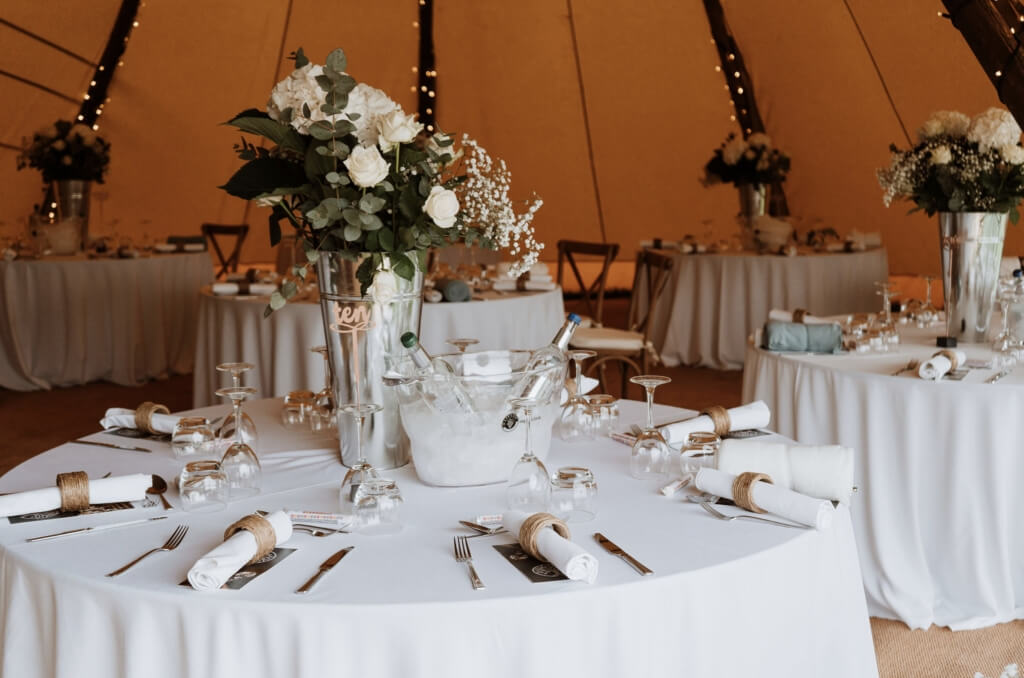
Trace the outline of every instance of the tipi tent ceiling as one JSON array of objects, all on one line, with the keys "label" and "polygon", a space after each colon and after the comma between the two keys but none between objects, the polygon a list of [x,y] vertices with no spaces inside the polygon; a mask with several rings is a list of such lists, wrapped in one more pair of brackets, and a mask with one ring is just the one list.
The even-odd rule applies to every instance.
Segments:
[{"label": "tipi tent ceiling", "polygon": [[[627,258],[642,237],[728,236],[735,230],[736,194],[730,187],[703,188],[697,179],[712,150],[736,127],[701,0],[639,0],[626,4],[588,0],[434,1],[434,35],[438,74],[437,121],[445,131],[467,132],[509,163],[518,196],[535,191],[546,201],[535,222],[552,259],[557,238],[601,240],[597,194],[589,157],[583,105],[588,115],[596,179],[608,240],[621,243]],[[387,91],[408,110],[416,110],[417,0],[349,0],[345,2],[211,0],[184,10],[182,3],[150,0],[143,7],[110,91],[99,131],[113,144],[110,173],[93,198],[93,231],[162,236],[196,232],[203,221],[235,223],[245,218],[257,229],[245,252],[249,261],[273,258],[262,229],[267,214],[217,190],[239,163],[230,149],[236,134],[218,124],[244,108],[263,105],[273,84],[291,68],[281,57],[301,45],[315,62],[339,45],[347,51],[352,75]],[[888,161],[887,145],[906,141],[865,46],[866,41],[910,134],[932,110],[953,109],[973,114],[998,103],[996,93],[960,33],[938,14],[945,10],[940,0],[915,0],[905,3],[724,0],[725,15],[750,71],[767,132],[794,159],[785,194],[799,229],[817,222],[840,230],[880,230],[889,248],[891,268],[897,272],[936,272],[938,265],[934,220],[883,205],[873,170]],[[93,62],[99,59],[120,4],[114,0],[67,0],[58,6],[29,0],[6,0],[0,18],[53,41]],[[0,24],[0,69],[80,98],[92,74],[90,67]],[[0,143],[13,144],[59,117],[74,118],[79,105],[0,76]],[[0,147],[0,219],[11,230],[42,196],[38,173],[15,171],[15,151]],[[1008,237],[1007,251],[1024,253],[1024,235],[1018,227]]]}]

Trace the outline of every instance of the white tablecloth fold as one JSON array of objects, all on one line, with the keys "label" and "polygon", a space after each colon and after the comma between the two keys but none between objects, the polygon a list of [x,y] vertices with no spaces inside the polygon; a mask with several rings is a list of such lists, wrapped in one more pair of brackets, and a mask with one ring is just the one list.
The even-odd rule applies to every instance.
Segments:
[{"label": "white tablecloth fold", "polygon": [[[90,504],[103,504],[144,499],[146,491],[152,484],[152,476],[148,474],[133,474],[89,481],[89,494]],[[0,497],[0,517],[47,511],[59,508],[61,504],[60,491],[56,486],[40,489],[14,493]]]},{"label": "white tablecloth fold", "polygon": [[[560,536],[552,529],[543,529],[537,538],[537,550],[553,565],[570,579],[576,581],[583,581],[591,585],[596,581],[598,573],[598,562],[596,558],[578,545]],[[530,514],[518,511],[505,511],[501,523],[510,534],[518,536],[522,523]]]},{"label": "white tablecloth fold", "polygon": [[[769,311],[768,318],[769,321],[784,322],[794,322],[793,317],[793,312],[787,310],[773,309]],[[804,324],[832,324],[836,320],[830,320],[807,314],[803,318],[801,322]]]},{"label": "white tablecloth fold", "polygon": [[[796,522],[821,530],[827,529],[831,526],[835,510],[832,504],[828,501],[807,496],[785,488],[762,482],[754,483],[751,494],[754,502],[765,511]],[[733,500],[732,488],[736,475],[705,467],[698,471],[694,484],[699,490]]]},{"label": "white tablecloth fold", "polygon": [[[203,591],[219,589],[233,575],[251,560],[257,551],[257,543],[255,537],[246,530],[239,530],[228,539],[198,560],[189,571],[187,577],[190,584],[194,589]],[[283,511],[277,511],[264,517],[274,529],[276,538],[275,547],[289,540],[292,534],[292,524],[287,514]]]},{"label": "white tablecloth fold", "polygon": [[[136,428],[135,411],[127,408],[109,408],[100,422],[103,429],[122,428]],[[155,413],[150,417],[153,428],[160,433],[171,434],[179,420],[179,416]]]},{"label": "white tablecloth fold", "polygon": [[[934,355],[928,360],[922,363],[919,368],[918,373],[922,379],[935,380],[940,379],[952,369],[952,363],[946,356],[940,355]],[[967,360],[966,355],[963,351],[957,350],[953,350],[957,357],[958,366],[962,367]]]},{"label": "white tablecloth fold", "polygon": [[731,439],[722,441],[717,457],[717,469],[735,475],[746,471],[765,473],[771,476],[774,484],[809,496],[849,503],[853,491],[854,479],[854,454],[851,448],[835,445],[792,445],[780,442],[766,442],[758,440],[740,440]]},{"label": "white tablecloth fold", "polygon": [[[239,283],[231,282],[212,283],[211,290],[214,295],[223,296],[238,295],[240,291]],[[248,290],[247,294],[253,296],[269,296],[277,289],[276,285],[268,283],[253,283],[248,286]]]}]

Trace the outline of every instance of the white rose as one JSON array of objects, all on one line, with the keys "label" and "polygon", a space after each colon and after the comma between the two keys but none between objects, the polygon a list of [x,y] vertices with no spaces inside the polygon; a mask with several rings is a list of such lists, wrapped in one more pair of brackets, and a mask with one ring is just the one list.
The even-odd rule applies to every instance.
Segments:
[{"label": "white rose", "polygon": [[934,165],[946,165],[952,161],[952,156],[951,151],[947,146],[943,145],[936,148],[931,152],[931,157],[930,162]]},{"label": "white rose", "polygon": [[360,83],[355,86],[348,96],[348,103],[345,108],[345,115],[358,114],[357,118],[352,121],[356,128],[355,135],[361,144],[367,146],[376,145],[378,141],[378,120],[383,116],[400,109],[399,105],[388,97],[384,92],[366,84]]},{"label": "white rose", "polygon": [[736,137],[727,143],[723,149],[723,159],[727,165],[734,165],[739,161],[743,154],[747,149],[747,144],[742,138]]},{"label": "white rose", "polygon": [[389,270],[383,270],[377,272],[374,276],[373,281],[367,291],[371,298],[376,302],[381,304],[385,304],[389,302],[397,295],[398,289],[397,281],[394,274]]},{"label": "white rose", "polygon": [[352,150],[348,158],[343,162],[353,182],[358,186],[364,188],[370,188],[377,185],[387,177],[390,169],[389,164],[375,146],[366,147],[356,146]]},{"label": "white rose", "polygon": [[450,228],[455,224],[460,207],[458,199],[454,192],[439,186],[433,186],[425,203],[423,209],[434,222],[438,226],[445,229]]},{"label": "white rose", "polygon": [[999,149],[1002,156],[1008,163],[1018,165],[1024,164],[1024,149],[1018,144],[1004,146]]},{"label": "white rose", "polygon": [[763,133],[754,133],[747,138],[747,142],[751,147],[766,148],[771,148],[771,140],[769,136]]},{"label": "white rose", "polygon": [[377,127],[379,134],[378,142],[382,152],[387,152],[399,144],[412,142],[423,129],[423,125],[415,121],[415,115],[405,115],[402,110],[397,108],[377,119]]},{"label": "white rose", "polygon": [[[324,120],[335,122],[341,115],[327,115],[320,109],[326,100],[324,91],[316,81],[316,77],[323,74],[323,67],[319,65],[307,64],[297,69],[274,87],[267,105],[267,113],[273,120],[278,120],[285,109],[292,108],[291,126],[303,134],[308,134],[308,129],[313,122]],[[308,105],[310,116],[306,117],[303,110],[303,104]]]},{"label": "white rose", "polygon": [[984,152],[991,149],[1014,145],[1020,141],[1021,129],[1014,118],[1007,110],[993,107],[975,117],[971,122],[966,136],[969,140],[979,144],[980,150]]}]

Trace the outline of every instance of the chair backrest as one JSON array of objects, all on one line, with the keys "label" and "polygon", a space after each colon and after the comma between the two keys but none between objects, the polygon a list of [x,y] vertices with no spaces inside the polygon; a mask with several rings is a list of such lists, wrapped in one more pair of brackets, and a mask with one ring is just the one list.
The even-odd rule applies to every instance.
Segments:
[{"label": "chair backrest", "polygon": [[651,320],[655,315],[660,297],[670,279],[674,261],[674,257],[646,248],[637,253],[632,295],[629,310],[629,329],[644,334],[645,346],[649,337]]},{"label": "chair backrest", "polygon": [[[201,227],[202,233],[212,246],[219,261],[220,268],[216,275],[218,278],[237,271],[239,265],[241,249],[249,230],[249,226],[244,224],[234,225],[204,223]],[[235,236],[236,240],[233,251],[226,258],[216,237],[217,235]]]},{"label": "chair backrest", "polygon": [[[587,315],[598,325],[602,324],[604,299],[609,269],[619,250],[619,244],[561,240],[557,244],[558,253],[557,282],[564,289],[563,281],[564,265],[567,261],[582,293]],[[576,257],[600,257],[602,261],[601,271],[588,286],[585,282]]]}]

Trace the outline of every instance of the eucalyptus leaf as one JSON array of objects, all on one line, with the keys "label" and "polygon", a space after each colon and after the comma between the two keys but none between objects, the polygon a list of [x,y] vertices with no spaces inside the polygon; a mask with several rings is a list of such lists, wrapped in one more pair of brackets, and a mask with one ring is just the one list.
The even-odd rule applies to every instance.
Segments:
[{"label": "eucalyptus leaf", "polygon": [[286,299],[290,299],[296,295],[298,291],[296,283],[290,280],[287,280],[280,285],[280,294]]},{"label": "eucalyptus leaf", "polygon": [[381,229],[378,233],[378,240],[382,249],[389,252],[394,250],[394,233],[389,229]]},{"label": "eucalyptus leaf", "polygon": [[269,306],[272,311],[276,311],[283,307],[286,303],[286,298],[282,295],[280,291],[274,291],[271,295],[269,301]]},{"label": "eucalyptus leaf", "polygon": [[351,224],[347,224],[344,228],[344,236],[346,240],[351,242],[359,239],[363,233],[359,226]]},{"label": "eucalyptus leaf", "polygon": [[360,222],[360,216],[361,212],[355,208],[348,208],[343,211],[343,217],[345,221],[352,225],[359,226]]},{"label": "eucalyptus leaf", "polygon": [[368,231],[377,231],[383,227],[383,223],[377,215],[373,214],[367,214],[363,213],[360,218],[362,225],[362,229]]},{"label": "eucalyptus leaf", "polygon": [[334,134],[333,127],[325,121],[317,121],[308,127],[309,134],[314,138],[321,141],[325,141],[333,138]]},{"label": "eucalyptus leaf", "polygon": [[339,48],[335,49],[327,56],[326,63],[327,68],[339,73],[344,72],[347,67],[347,59],[343,50]]},{"label": "eucalyptus leaf", "polygon": [[395,257],[392,266],[393,272],[398,276],[406,280],[412,280],[415,273],[416,269],[412,261],[404,254],[400,254]]},{"label": "eucalyptus leaf", "polygon": [[360,209],[366,213],[373,214],[379,211],[386,206],[387,201],[370,193],[362,196],[359,202]]}]

